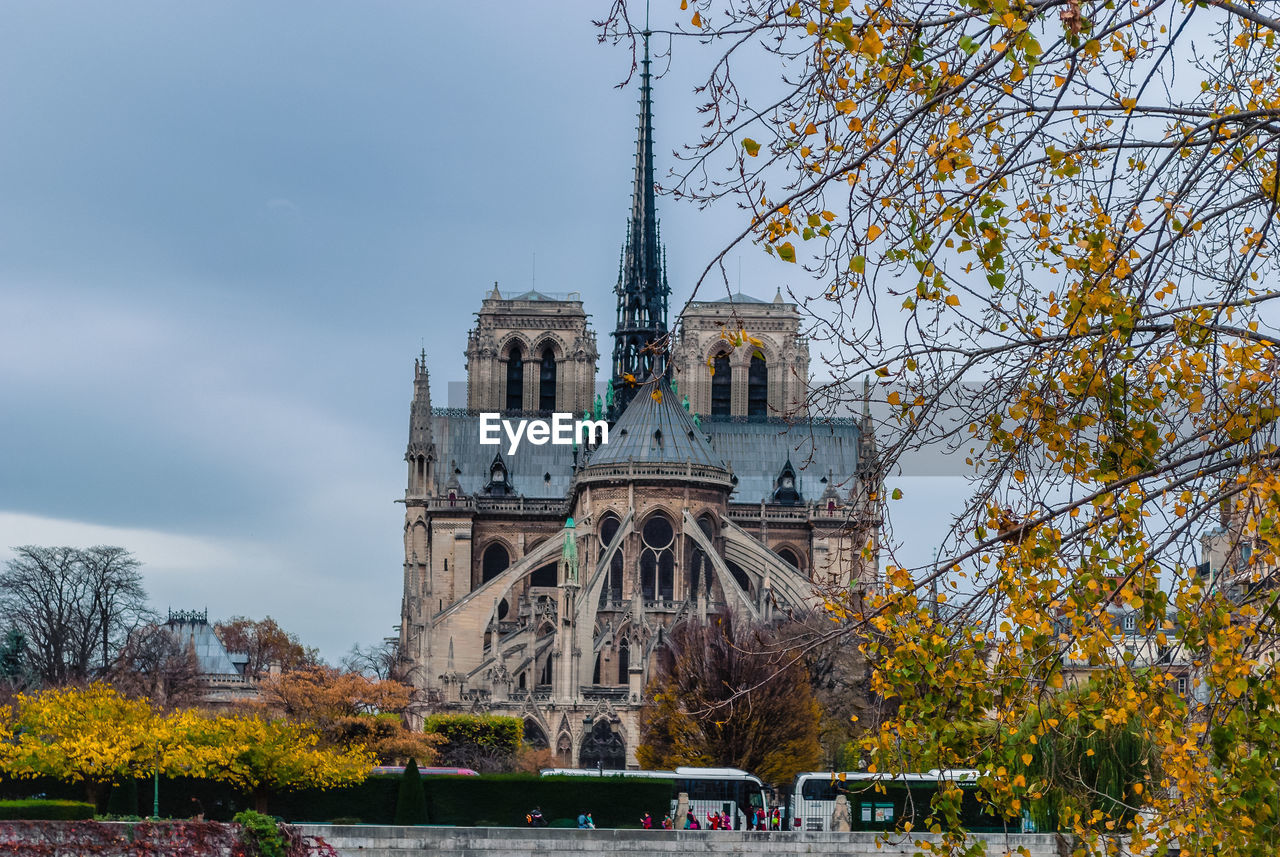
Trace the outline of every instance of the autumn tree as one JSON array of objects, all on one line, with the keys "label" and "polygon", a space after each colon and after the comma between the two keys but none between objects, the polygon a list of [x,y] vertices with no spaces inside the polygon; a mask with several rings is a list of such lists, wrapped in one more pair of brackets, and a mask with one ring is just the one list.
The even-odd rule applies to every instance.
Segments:
[{"label": "autumn tree", "polygon": [[71,687],[44,690],[18,696],[7,726],[11,737],[0,745],[0,771],[14,778],[48,776],[70,782],[81,782],[94,803],[110,784],[150,774],[155,768],[163,730],[159,728],[157,714],[146,699],[128,699],[106,684],[96,683],[83,688]]},{"label": "autumn tree", "polygon": [[[1275,666],[1280,499],[1274,255],[1280,200],[1280,39],[1275,4],[1248,0],[1042,0],[874,0],[856,4],[843,0],[683,0],[679,23],[654,29],[718,50],[703,86],[705,133],[690,144],[669,187],[706,204],[725,197],[748,208],[741,235],[778,259],[831,375],[812,390],[812,412],[848,407],[866,377],[879,379],[874,397],[890,411],[880,454],[889,471],[920,452],[950,449],[969,474],[971,492],[933,562],[909,565],[893,554],[894,498],[886,498],[884,590],[867,605],[832,603],[833,631],[862,646],[874,668],[871,686],[893,709],[865,749],[884,771],[969,766],[984,771],[982,795],[999,815],[1012,820],[1050,789],[1026,743],[1126,726],[1158,750],[1152,779],[1124,796],[1130,820],[1072,818],[1083,851],[1102,853],[1120,833],[1134,851],[1177,843],[1185,853],[1272,854],[1280,845],[1275,807],[1280,801],[1280,695]],[[1100,679],[1098,699],[1019,731],[1078,667]],[[1126,610],[1156,654],[1143,660],[1117,645],[1110,613]],[[636,41],[631,9],[618,2],[601,34]],[[723,278],[727,246],[711,259],[702,280]],[[1187,691],[1179,694],[1173,663],[1186,667]],[[935,585],[952,611],[929,609]],[[1201,536],[1215,549],[1201,567]]]},{"label": "autumn tree", "polygon": [[304,667],[264,678],[260,686],[260,705],[273,712],[315,728],[319,733],[321,746],[334,747],[364,745],[381,764],[399,764],[412,757],[429,765],[435,757],[435,746],[441,741],[438,736],[410,731],[403,721],[412,698],[412,688],[398,681],[373,679],[359,673],[318,665]]},{"label": "autumn tree", "polygon": [[16,630],[23,634],[31,667],[45,686],[85,681],[108,673],[131,632],[152,618],[147,606],[138,560],[121,547],[97,546],[88,548],[27,546],[14,547],[15,556],[6,562],[0,577],[0,627]]},{"label": "autumn tree", "polygon": [[374,764],[374,757],[360,744],[344,747],[323,747],[320,734],[310,725],[287,720],[245,715],[209,717],[188,710],[174,717],[171,728],[172,750],[167,759],[195,776],[226,782],[252,797],[256,811],[266,812],[270,795],[277,792],[306,788],[325,789],[361,782]]},{"label": "autumn tree", "polygon": [[215,623],[214,632],[229,652],[245,654],[249,657],[245,669],[246,674],[256,677],[264,675],[270,670],[286,671],[321,663],[316,648],[304,647],[297,636],[282,629],[274,619],[268,616],[261,620],[254,620],[238,616],[222,622]]},{"label": "autumn tree", "polygon": [[667,769],[680,765],[738,767],[754,772],[770,783],[788,782],[800,771],[813,770],[819,764],[819,709],[813,696],[804,662],[793,653],[778,648],[765,631],[738,623],[732,616],[722,616],[705,624],[690,622],[675,627],[660,652],[660,667],[647,688],[637,758],[644,768]]}]

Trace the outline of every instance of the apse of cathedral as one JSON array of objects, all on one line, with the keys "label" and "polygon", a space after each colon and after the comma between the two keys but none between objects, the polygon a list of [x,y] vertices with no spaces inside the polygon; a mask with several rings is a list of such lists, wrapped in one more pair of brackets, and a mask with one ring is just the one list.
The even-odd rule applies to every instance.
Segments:
[{"label": "apse of cathedral", "polygon": [[[597,394],[597,342],[578,294],[488,291],[467,340],[467,409],[432,408],[425,352],[416,362],[406,462],[404,590],[400,636],[408,680],[424,692],[432,710],[500,713],[524,718],[526,744],[552,748],[563,766],[634,768],[642,697],[659,649],[674,626],[728,612],[764,624],[817,609],[824,586],[855,587],[875,581],[878,528],[876,448],[870,418],[810,419],[805,408],[810,359],[797,307],[776,293],[770,301],[741,294],[689,304],[667,349],[669,291],[655,203],[650,73],[646,35],[631,210],[616,287],[617,313],[605,392]],[[558,412],[609,421],[608,443],[523,444],[512,454],[504,443],[481,445],[481,413],[532,419]],[[742,327],[758,342],[735,346],[730,336]]]}]

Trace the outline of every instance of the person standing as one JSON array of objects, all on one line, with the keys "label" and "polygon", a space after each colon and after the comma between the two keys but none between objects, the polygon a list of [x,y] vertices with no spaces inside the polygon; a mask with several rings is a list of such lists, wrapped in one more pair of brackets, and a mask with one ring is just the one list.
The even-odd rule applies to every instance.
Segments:
[{"label": "person standing", "polygon": [[578,827],[580,829],[588,829],[588,814],[584,809],[579,815],[577,819]]},{"label": "person standing", "polygon": [[641,816],[642,829],[652,829],[652,819],[651,815],[647,811]]},{"label": "person standing", "polygon": [[586,814],[586,825],[587,829],[595,829],[594,819],[593,821],[592,813],[588,811]]}]

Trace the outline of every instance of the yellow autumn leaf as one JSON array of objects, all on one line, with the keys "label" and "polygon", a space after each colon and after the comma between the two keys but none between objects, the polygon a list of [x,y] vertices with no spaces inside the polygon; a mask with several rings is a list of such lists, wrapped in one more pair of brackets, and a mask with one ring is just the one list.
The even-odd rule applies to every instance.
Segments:
[{"label": "yellow autumn leaf", "polygon": [[661,390],[654,389],[651,393],[651,398],[656,402],[661,402],[663,394]]},{"label": "yellow autumn leaf", "polygon": [[702,23],[699,11],[696,11],[691,20],[692,25],[697,28],[702,28]]},{"label": "yellow autumn leaf", "polygon": [[959,297],[953,294],[951,294],[946,297],[945,301],[946,305],[954,307],[959,306],[960,302]]},{"label": "yellow autumn leaf", "polygon": [[1033,760],[1033,756],[1028,753],[1023,753],[1020,758],[1023,764],[1029,766]]},{"label": "yellow autumn leaf", "polygon": [[867,232],[866,239],[868,243],[876,240],[883,231],[879,225],[872,225]]}]

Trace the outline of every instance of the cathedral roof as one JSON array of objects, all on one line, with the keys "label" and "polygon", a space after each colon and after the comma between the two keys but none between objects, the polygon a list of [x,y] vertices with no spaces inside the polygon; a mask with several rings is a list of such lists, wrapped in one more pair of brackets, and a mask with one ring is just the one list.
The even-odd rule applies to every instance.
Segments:
[{"label": "cathedral roof", "polygon": [[610,431],[608,444],[601,445],[592,452],[587,463],[589,467],[630,462],[694,464],[724,469],[724,462],[709,445],[702,430],[695,426],[690,416],[678,402],[665,379],[642,385]]},{"label": "cathedral roof", "polygon": [[779,470],[788,458],[794,466],[798,491],[805,497],[811,499],[820,493],[821,478],[829,473],[836,484],[849,479],[857,469],[861,431],[856,419],[816,419],[811,422],[799,421],[789,424],[783,420],[735,417],[703,417],[703,426],[716,456],[724,460],[738,481],[731,502],[771,502]]},{"label": "cathedral roof", "polygon": [[704,302],[706,303],[724,303],[747,304],[766,304],[766,301],[756,298],[741,292],[739,292],[728,296],[714,300]]},{"label": "cathedral roof", "polygon": [[505,300],[524,301],[557,301],[558,299],[549,295],[534,290],[530,290],[521,294],[504,298]]}]

